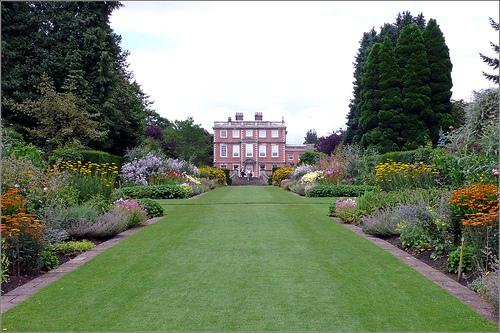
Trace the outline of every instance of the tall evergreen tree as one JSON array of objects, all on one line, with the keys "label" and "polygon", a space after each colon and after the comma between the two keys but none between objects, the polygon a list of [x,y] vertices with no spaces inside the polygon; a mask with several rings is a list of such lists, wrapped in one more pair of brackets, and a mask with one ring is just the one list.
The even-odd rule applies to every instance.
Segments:
[{"label": "tall evergreen tree", "polygon": [[374,138],[372,138],[372,132],[378,125],[378,114],[380,110],[380,101],[379,80],[380,77],[379,68],[380,61],[379,54],[381,47],[381,43],[377,43],[372,46],[367,62],[364,67],[364,72],[362,80],[361,101],[359,105],[360,113],[359,124],[358,126],[363,135],[360,143],[361,147],[366,148],[374,143]]},{"label": "tall evergreen tree", "polygon": [[410,12],[406,12],[400,13],[396,16],[395,23],[391,24],[386,23],[381,27],[379,35],[374,28],[369,32],[365,32],[360,42],[360,46],[354,64],[355,69],[354,73],[353,90],[353,99],[350,100],[349,107],[349,112],[347,116],[347,128],[344,137],[344,143],[356,143],[360,141],[363,134],[358,127],[360,114],[359,105],[361,98],[360,94],[362,87],[361,81],[363,74],[363,68],[368,58],[372,46],[378,42],[382,43],[386,35],[389,37],[395,47],[400,34],[403,29],[406,25],[416,24],[422,31],[425,27],[426,22],[422,13],[416,17],[412,16]]},{"label": "tall evergreen tree", "polygon": [[429,85],[430,70],[427,59],[427,54],[423,40],[422,33],[416,24],[412,24],[405,27],[399,38],[395,51],[398,64],[402,74],[402,90],[404,117],[403,122],[403,126],[401,134],[405,142],[401,147],[402,150],[411,150],[425,144],[430,138],[430,132],[427,124],[433,120],[435,116],[433,111],[430,107],[430,101],[431,89]]},{"label": "tall evergreen tree", "polygon": [[[499,59],[497,58],[492,58],[479,53],[481,58],[488,66],[493,67],[493,70],[498,70],[499,66]],[[495,84],[499,84],[499,75],[497,74],[489,74],[483,71],[483,75],[489,80],[494,82]],[[499,31],[499,23],[495,22],[490,16],[489,21],[490,19],[490,24],[493,28],[495,31]],[[499,54],[499,45],[494,43],[490,42],[490,46],[491,45],[493,50],[498,54]]]},{"label": "tall evergreen tree", "polygon": [[360,42],[360,46],[358,49],[358,54],[356,57],[356,61],[352,64],[355,66],[353,86],[353,92],[354,98],[350,100],[349,108],[349,112],[347,116],[347,128],[343,138],[344,143],[357,143],[361,141],[362,133],[358,126],[360,115],[359,105],[361,98],[360,94],[362,87],[363,68],[370,52],[372,46],[377,39],[377,33],[373,27],[369,33],[365,32]]},{"label": "tall evergreen tree", "polygon": [[453,67],[450,59],[449,50],[445,42],[445,39],[439,27],[434,19],[430,19],[428,24],[422,34],[427,55],[428,64],[432,75],[429,76],[429,86],[431,90],[430,98],[431,100],[431,107],[434,113],[433,117],[427,120],[428,125],[432,142],[436,144],[439,139],[439,133],[440,129],[448,130],[450,126],[454,125],[454,120],[452,114],[451,92],[452,82],[451,72]]},{"label": "tall evergreen tree", "polygon": [[386,36],[379,52],[379,57],[380,61],[379,68],[379,82],[378,87],[380,95],[380,110],[378,114],[378,124],[377,128],[373,130],[372,137],[374,141],[374,146],[381,154],[391,151],[396,151],[400,150],[399,144],[403,141],[400,135],[402,124],[403,114],[401,88],[401,78],[399,68],[397,64],[392,42],[389,37]]}]

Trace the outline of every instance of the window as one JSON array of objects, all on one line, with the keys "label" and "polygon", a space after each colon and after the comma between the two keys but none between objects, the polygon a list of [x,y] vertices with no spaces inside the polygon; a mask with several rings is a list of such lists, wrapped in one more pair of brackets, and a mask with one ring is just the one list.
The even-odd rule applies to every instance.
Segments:
[{"label": "window", "polygon": [[233,145],[233,157],[239,157],[240,145]]},{"label": "window", "polygon": [[224,144],[220,146],[220,156],[223,157],[227,157],[227,145]]},{"label": "window", "polygon": [[253,144],[246,144],[246,157],[253,157]]},{"label": "window", "polygon": [[220,137],[223,138],[227,138],[227,130],[221,130],[220,133]]},{"label": "window", "polygon": [[260,145],[259,148],[259,157],[266,157],[266,145]]},{"label": "window", "polygon": [[261,171],[265,171],[265,164],[260,164],[260,169]]},{"label": "window", "polygon": [[259,130],[259,138],[266,138],[266,131],[265,129],[263,130]]},{"label": "window", "polygon": [[227,168],[227,165],[223,164],[221,164],[220,168]]},{"label": "window", "polygon": [[276,145],[272,145],[272,157],[277,157],[279,156],[278,151],[278,147],[280,146]]},{"label": "window", "polygon": [[272,130],[272,138],[277,138],[279,137],[279,133],[278,130]]},{"label": "window", "polygon": [[232,137],[235,138],[239,138],[239,130],[233,130],[232,133]]},{"label": "window", "polygon": [[293,153],[289,153],[288,156],[288,160],[293,160]]},{"label": "window", "polygon": [[252,137],[253,135],[253,131],[251,130],[246,130],[246,137]]}]

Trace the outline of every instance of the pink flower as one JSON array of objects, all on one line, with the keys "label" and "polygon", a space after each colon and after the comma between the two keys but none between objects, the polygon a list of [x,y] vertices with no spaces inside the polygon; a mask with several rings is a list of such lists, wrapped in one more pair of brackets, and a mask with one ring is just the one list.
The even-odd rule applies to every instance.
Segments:
[{"label": "pink flower", "polygon": [[499,171],[496,169],[492,169],[492,173],[495,175],[499,175]]}]

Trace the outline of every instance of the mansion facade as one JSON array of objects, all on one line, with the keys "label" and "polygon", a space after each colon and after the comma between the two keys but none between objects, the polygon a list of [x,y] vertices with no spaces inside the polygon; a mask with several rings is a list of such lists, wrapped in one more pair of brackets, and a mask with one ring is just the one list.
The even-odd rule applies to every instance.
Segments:
[{"label": "mansion facade", "polygon": [[234,120],[229,117],[227,121],[215,121],[213,129],[214,131],[214,167],[227,168],[231,170],[231,177],[240,177],[242,169],[246,173],[251,172],[254,177],[270,177],[272,173],[272,168],[276,166],[280,167],[293,165],[299,161],[301,155],[305,152],[314,150],[314,144],[290,145],[286,145],[286,129],[284,118],[280,121],[264,121],[261,112],[255,112],[255,120],[243,121],[243,113],[237,112]]}]

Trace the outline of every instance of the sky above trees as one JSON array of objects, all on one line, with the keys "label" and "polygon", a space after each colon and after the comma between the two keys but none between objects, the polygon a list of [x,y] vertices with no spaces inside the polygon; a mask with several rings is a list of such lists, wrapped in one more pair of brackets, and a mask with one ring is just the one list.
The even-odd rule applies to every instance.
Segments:
[{"label": "sky above trees", "polygon": [[318,136],[325,136],[345,126],[350,100],[353,96],[353,65],[363,34],[374,28],[378,31],[386,23],[392,23],[399,12],[409,11],[415,16],[422,12],[427,20],[436,19],[450,50],[450,57],[453,64],[452,79],[452,99],[469,101],[472,91],[492,87],[493,83],[485,79],[481,72],[492,70],[479,58],[479,53],[495,57],[489,42],[498,42],[498,33],[490,27],[489,16],[498,21],[499,3],[494,1],[463,1],[450,3],[445,1],[405,2],[203,2],[141,2],[123,1],[125,6],[113,12],[110,20],[112,29],[122,36],[122,48],[131,52],[128,61],[136,79],[155,103],[152,107],[162,116],[172,121],[193,118],[195,123],[211,132],[214,121],[224,120],[238,112],[243,112],[246,119],[253,119],[254,112],[263,112],[264,120],[280,120],[284,117],[288,130],[287,143],[302,143],[307,130],[316,129]]}]

